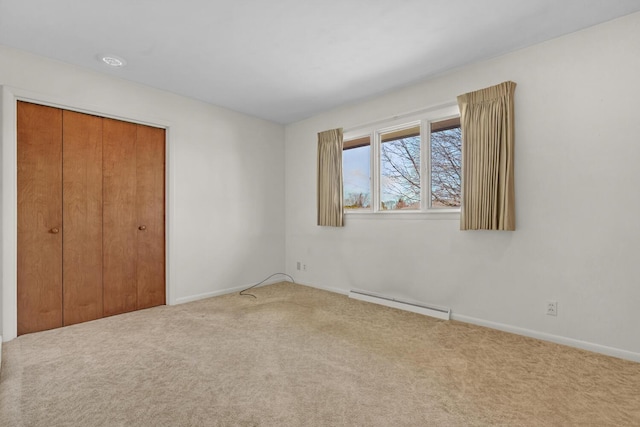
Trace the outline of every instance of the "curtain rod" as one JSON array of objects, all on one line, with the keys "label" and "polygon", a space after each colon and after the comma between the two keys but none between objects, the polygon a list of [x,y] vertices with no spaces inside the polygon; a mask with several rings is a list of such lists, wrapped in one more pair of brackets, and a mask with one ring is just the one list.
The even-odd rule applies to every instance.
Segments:
[{"label": "curtain rod", "polygon": [[437,110],[444,108],[456,106],[458,102],[449,102],[447,103],[439,104],[424,108],[403,113],[379,119],[369,122],[360,124],[356,126],[351,126],[347,128],[343,129],[343,133],[345,133],[368,127],[390,121],[404,118],[419,114]]}]

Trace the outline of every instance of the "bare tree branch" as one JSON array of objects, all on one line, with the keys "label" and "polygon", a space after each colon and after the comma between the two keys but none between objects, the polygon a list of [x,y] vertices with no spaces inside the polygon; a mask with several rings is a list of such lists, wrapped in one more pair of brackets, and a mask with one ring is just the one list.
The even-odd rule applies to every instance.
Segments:
[{"label": "bare tree branch", "polygon": [[[391,195],[398,200],[386,200],[386,204],[393,204],[397,206],[408,206],[420,202],[420,137],[409,137],[383,143],[381,149],[382,169],[381,174],[386,179],[383,192]],[[432,204],[436,206],[448,206],[455,207],[460,205],[461,175],[461,133],[459,128],[455,128],[431,133],[431,192]]]}]

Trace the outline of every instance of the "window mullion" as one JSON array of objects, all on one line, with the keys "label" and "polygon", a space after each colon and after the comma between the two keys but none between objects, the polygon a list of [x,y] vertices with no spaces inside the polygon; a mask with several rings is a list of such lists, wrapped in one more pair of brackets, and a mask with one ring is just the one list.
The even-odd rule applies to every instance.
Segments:
[{"label": "window mullion", "polygon": [[371,196],[372,212],[380,212],[380,188],[381,190],[380,181],[380,163],[381,159],[380,155],[381,145],[381,133],[376,131],[372,133],[371,138],[372,147],[371,152],[371,181],[371,186],[372,194]]},{"label": "window mullion", "polygon": [[421,130],[420,134],[421,140],[421,152],[420,150],[421,162],[421,211],[425,211],[430,208],[431,194],[431,155],[430,132],[430,123],[425,120],[421,120]]}]

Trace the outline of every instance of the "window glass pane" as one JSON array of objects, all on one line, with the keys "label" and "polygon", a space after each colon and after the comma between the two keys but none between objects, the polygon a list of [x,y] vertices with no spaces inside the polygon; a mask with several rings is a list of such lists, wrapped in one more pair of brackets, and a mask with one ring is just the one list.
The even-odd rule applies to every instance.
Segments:
[{"label": "window glass pane", "polygon": [[431,208],[443,208],[460,207],[461,185],[461,139],[460,118],[455,118],[431,123]]},{"label": "window glass pane", "polygon": [[397,210],[420,209],[420,126],[381,134],[381,148],[380,187],[381,191],[380,198],[380,210]]},{"label": "window glass pane", "polygon": [[352,148],[345,148],[343,152],[343,183],[344,205],[345,210],[370,208],[371,199],[370,168],[371,149],[368,136],[366,139],[359,139],[357,144],[349,144],[349,140],[344,142],[344,146],[357,145]]}]

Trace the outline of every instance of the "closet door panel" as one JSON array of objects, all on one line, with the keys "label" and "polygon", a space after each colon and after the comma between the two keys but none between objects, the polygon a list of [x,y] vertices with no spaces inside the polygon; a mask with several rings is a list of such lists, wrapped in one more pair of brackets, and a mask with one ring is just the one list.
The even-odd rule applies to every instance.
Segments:
[{"label": "closet door panel", "polygon": [[102,253],[102,118],[64,110],[63,115],[63,215],[64,223],[63,246],[63,290],[64,324],[68,325],[101,318],[103,314]]},{"label": "closet door panel", "polygon": [[138,125],[137,130],[136,156],[137,168],[136,181],[137,187],[136,208],[138,221],[137,272],[138,309],[146,308],[165,304],[165,217],[164,213],[165,197],[165,130],[146,126]]},{"label": "closet door panel", "polygon": [[54,328],[62,326],[62,110],[18,101],[17,108],[17,219],[18,224],[17,259],[17,299],[18,335]]},{"label": "closet door panel", "polygon": [[104,315],[107,316],[136,310],[137,304],[136,258],[137,254],[136,187],[136,124],[103,118],[103,277]]}]

